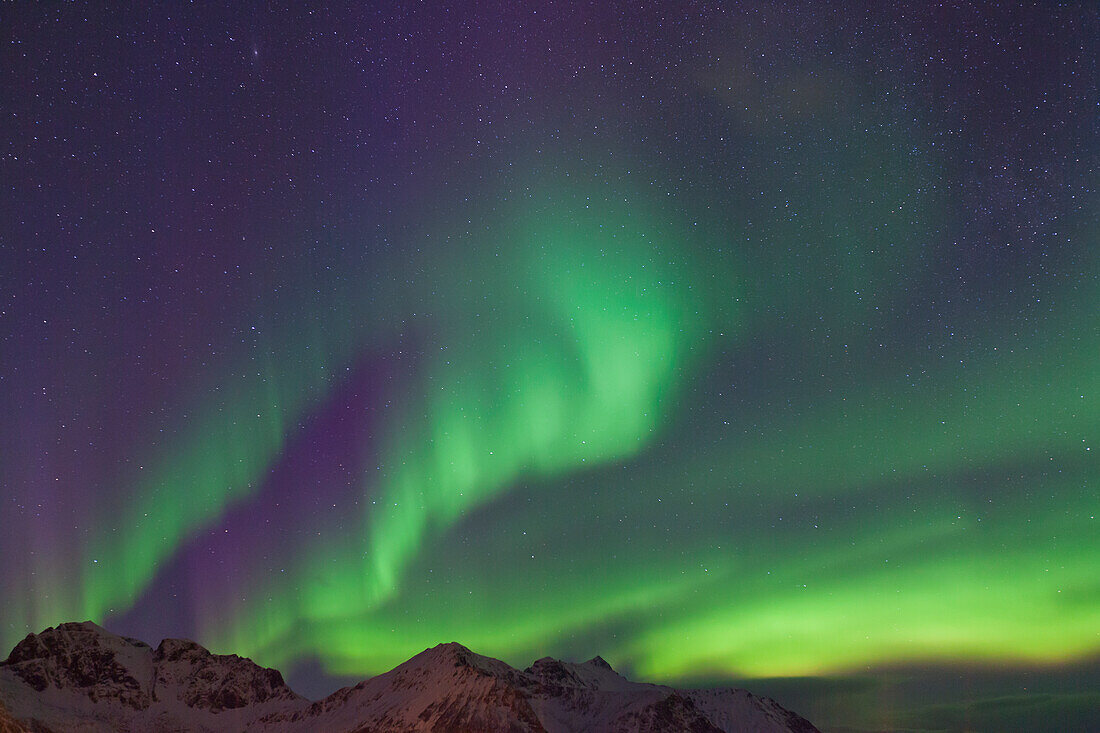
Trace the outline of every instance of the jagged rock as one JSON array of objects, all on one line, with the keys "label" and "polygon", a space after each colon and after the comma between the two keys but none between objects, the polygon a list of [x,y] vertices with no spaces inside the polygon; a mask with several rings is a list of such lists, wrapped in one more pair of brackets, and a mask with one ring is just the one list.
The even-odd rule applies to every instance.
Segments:
[{"label": "jagged rock", "polygon": [[285,683],[279,671],[257,666],[249,660],[235,655],[214,655],[193,641],[179,639],[164,639],[155,651],[153,661],[156,672],[156,688],[159,696],[174,694],[188,706],[211,711],[215,713],[273,700],[293,701],[300,699]]},{"label": "jagged rock", "polygon": [[768,699],[740,690],[683,690],[628,681],[599,656],[579,665],[546,657],[522,671],[456,643],[441,644],[419,654],[390,671],[311,703],[292,692],[277,670],[262,668],[236,655],[214,655],[193,641],[166,638],[155,650],[143,642],[118,636],[88,622],[62,625],[24,638],[0,666],[0,720],[0,733],[52,733],[56,731],[168,731],[300,733],[322,730],[334,733],[570,733],[574,731],[613,731],[617,733],[714,733],[718,731],[753,731],[757,733],[812,733],[817,730],[805,720]]},{"label": "jagged rock", "polygon": [[3,664],[36,691],[42,692],[49,688],[76,690],[93,701],[116,701],[124,706],[138,710],[145,710],[151,702],[151,648],[142,642],[113,635],[91,622],[62,624],[38,634],[30,634],[14,648]]},{"label": "jagged rock", "polygon": [[[146,643],[113,634],[91,622],[63,624],[24,638],[0,666],[0,700],[8,705],[10,714],[32,731],[68,730],[80,720],[81,729],[96,730],[158,729],[163,730],[217,730],[221,721],[237,723],[242,719],[273,711],[272,704],[301,704],[307,702],[288,688],[277,670],[265,669],[235,655],[214,655],[193,641],[165,639],[155,651]],[[219,712],[242,710],[242,715],[215,717]]]}]

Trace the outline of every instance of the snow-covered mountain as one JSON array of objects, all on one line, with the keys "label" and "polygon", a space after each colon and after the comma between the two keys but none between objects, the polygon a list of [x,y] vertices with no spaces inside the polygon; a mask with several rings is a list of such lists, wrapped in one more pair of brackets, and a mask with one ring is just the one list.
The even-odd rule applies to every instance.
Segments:
[{"label": "snow-covered mountain", "polygon": [[259,715],[309,704],[286,685],[278,671],[259,667],[249,660],[232,655],[214,655],[193,642],[167,638],[155,649],[143,642],[113,634],[90,622],[64,624],[24,638],[0,666],[0,700],[14,719],[33,731],[204,731],[242,730]]},{"label": "snow-covered mountain", "polygon": [[276,670],[262,668],[236,655],[214,655],[193,642],[167,638],[155,649],[138,640],[117,636],[89,622],[64,624],[24,638],[0,666],[0,733],[83,731],[261,731],[265,733],[391,733],[420,731],[442,733],[556,733],[596,731],[611,733],[816,732],[810,723],[774,702],[739,689],[685,690],[628,681],[598,657],[579,665],[544,657],[523,671],[450,642],[424,651],[391,671],[311,702],[293,693]]}]

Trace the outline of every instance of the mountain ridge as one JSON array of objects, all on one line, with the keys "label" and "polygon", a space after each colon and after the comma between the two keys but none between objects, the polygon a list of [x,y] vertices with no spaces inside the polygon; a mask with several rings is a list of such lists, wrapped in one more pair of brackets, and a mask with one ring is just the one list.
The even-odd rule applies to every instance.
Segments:
[{"label": "mountain ridge", "polygon": [[91,622],[71,622],[26,636],[0,665],[0,733],[41,733],[155,730],[206,733],[246,730],[267,733],[299,733],[322,730],[338,733],[497,733],[569,733],[582,730],[615,733],[703,733],[743,731],[762,733],[814,733],[815,726],[772,700],[739,689],[685,690],[627,680],[599,656],[578,664],[543,656],[523,671],[452,641],[426,649],[393,669],[313,701],[295,694],[277,670],[261,667],[244,657],[213,654],[192,640],[164,639],[155,648],[142,641],[114,634]]}]

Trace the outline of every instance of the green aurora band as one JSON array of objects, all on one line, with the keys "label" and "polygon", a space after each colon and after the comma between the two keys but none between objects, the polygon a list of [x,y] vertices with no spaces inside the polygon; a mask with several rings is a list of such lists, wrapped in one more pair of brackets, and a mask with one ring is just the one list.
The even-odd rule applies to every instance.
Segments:
[{"label": "green aurora band", "polygon": [[[353,675],[384,669],[442,638],[457,639],[519,663],[553,643],[581,648],[592,629],[623,629],[609,657],[652,678],[673,679],[705,669],[721,674],[766,676],[842,673],[868,665],[953,660],[1052,664],[1086,657],[1097,649],[1095,482],[1087,441],[1100,425],[1096,404],[1098,344],[1087,305],[1092,291],[1078,292],[1045,317],[1059,328],[1023,336],[1000,327],[973,337],[991,345],[977,362],[898,364],[896,380],[885,380],[852,356],[849,382],[786,409],[763,403],[730,415],[729,435],[702,446],[677,437],[676,415],[656,420],[676,366],[658,359],[648,378],[629,370],[615,399],[631,407],[610,434],[621,441],[582,448],[587,426],[606,425],[586,406],[607,407],[585,385],[600,384],[584,366],[593,357],[611,374],[629,367],[631,349],[700,355],[706,346],[702,329],[684,330],[692,305],[692,282],[647,302],[647,313],[673,313],[682,318],[646,320],[645,338],[629,347],[640,297],[667,276],[652,274],[630,295],[608,286],[643,270],[627,260],[580,282],[569,242],[585,241],[591,258],[604,263],[601,236],[558,235],[554,226],[529,228],[537,234],[503,241],[555,243],[552,262],[537,259],[539,272],[552,272],[578,315],[590,304],[600,318],[591,328],[613,342],[574,337],[593,348],[574,365],[541,343],[560,338],[563,311],[540,304],[541,326],[532,324],[531,308],[506,296],[514,288],[528,304],[549,297],[534,287],[522,262],[495,268],[475,259],[471,272],[508,273],[502,287],[455,269],[478,297],[454,301],[456,328],[484,317],[493,339],[475,338],[433,363],[427,382],[434,387],[394,433],[405,440],[389,450],[382,512],[369,514],[366,551],[355,542],[342,553],[330,542],[295,574],[295,586],[257,591],[263,602],[237,610],[232,633],[218,637],[223,619],[210,620],[211,637],[277,665],[320,653],[329,671]],[[568,431],[535,433],[531,424],[561,426],[555,416],[568,409]],[[560,517],[565,506],[568,519],[533,527],[530,516]],[[521,499],[484,505],[507,487]],[[672,433],[647,455],[650,433]],[[506,313],[488,316],[484,303],[507,303]],[[571,470],[573,477],[565,486],[550,480]],[[668,512],[673,518],[653,521],[651,512]],[[736,334],[739,324],[711,322]],[[700,276],[698,265],[678,276]]]},{"label": "green aurora band", "polygon": [[[768,317],[745,323],[739,303],[782,298],[796,314],[829,297],[816,281],[777,285],[760,254],[700,255],[715,230],[739,231],[720,217],[696,229],[649,195],[570,180],[544,186],[524,200],[474,213],[486,225],[475,233],[424,232],[433,264],[390,262],[403,272],[446,272],[446,280],[411,277],[402,292],[341,292],[332,307],[338,326],[312,327],[289,302],[270,306],[262,339],[268,367],[198,388],[201,405],[178,441],[132,481],[131,502],[107,506],[81,554],[90,559],[80,583],[67,584],[63,568],[42,568],[53,592],[19,612],[34,627],[80,616],[100,620],[132,604],[179,545],[256,492],[286,443],[288,427],[321,402],[362,345],[410,329],[425,344],[415,377],[395,396],[382,433],[378,468],[365,475],[356,529],[312,539],[280,578],[258,577],[232,608],[200,607],[203,642],[276,667],[317,656],[331,673],[361,675],[381,671],[424,647],[450,639],[521,664],[551,648],[589,653],[589,639],[618,640],[596,652],[651,679],[674,679],[703,670],[745,676],[828,674],[897,662],[968,660],[1053,664],[1087,657],[1100,649],[1100,542],[1096,539],[1097,477],[1090,441],[1100,428],[1100,340],[1094,318],[1095,286],[1058,289],[1039,329],[1020,334],[1001,323],[969,335],[988,349],[970,362],[971,349],[955,363],[911,351],[907,363],[874,364],[874,344],[829,347],[842,375],[825,389],[788,389],[789,364],[742,365],[740,393],[704,368],[713,355],[773,349],[778,363],[793,353]],[[839,273],[824,260],[821,281],[879,294],[865,302],[838,294],[832,316],[840,324],[876,315],[890,301],[889,272],[914,265],[910,248],[885,248],[879,236],[910,242],[919,219],[896,217],[892,233],[869,235],[870,223],[823,217]],[[860,158],[852,175],[874,185],[884,212],[910,181],[862,175]],[[720,414],[699,442],[693,421]]]},{"label": "green aurora band", "polygon": [[[466,238],[449,246],[458,255],[439,270],[449,273],[448,283],[431,282],[420,300],[433,315],[430,352],[420,392],[405,400],[410,406],[387,428],[381,471],[366,481],[382,483],[364,518],[363,539],[327,544],[291,575],[305,585],[296,591],[259,589],[264,605],[240,610],[233,617],[248,622],[219,645],[246,647],[261,656],[293,649],[293,637],[328,634],[396,597],[404,570],[429,537],[445,531],[465,515],[522,480],[538,480],[634,456],[650,443],[699,342],[700,304],[691,291],[690,266],[674,234],[679,234],[654,201],[642,206],[638,193],[612,199],[595,188],[564,186],[532,195],[480,243]],[[215,619],[208,631],[216,639],[221,619]],[[275,599],[290,599],[288,608]]]}]

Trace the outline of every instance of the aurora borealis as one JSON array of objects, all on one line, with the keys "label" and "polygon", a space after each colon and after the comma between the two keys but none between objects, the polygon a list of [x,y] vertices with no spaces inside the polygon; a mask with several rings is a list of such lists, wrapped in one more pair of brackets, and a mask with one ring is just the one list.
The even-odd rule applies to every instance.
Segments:
[{"label": "aurora borealis", "polygon": [[1027,730],[1034,710],[1071,722],[1097,707],[1100,648],[1100,447],[1100,203],[1098,199],[1100,10],[1088,2],[1013,8],[684,2],[654,4],[488,4],[283,10],[260,5],[105,12],[74,6],[3,8],[4,208],[0,236],[0,647],[57,622],[90,619],[135,638],[185,637],[280,668],[309,695],[388,669],[426,647],[452,640],[522,667],[538,657],[603,658],[641,680],[754,681],[802,701],[799,712],[827,727]]}]

